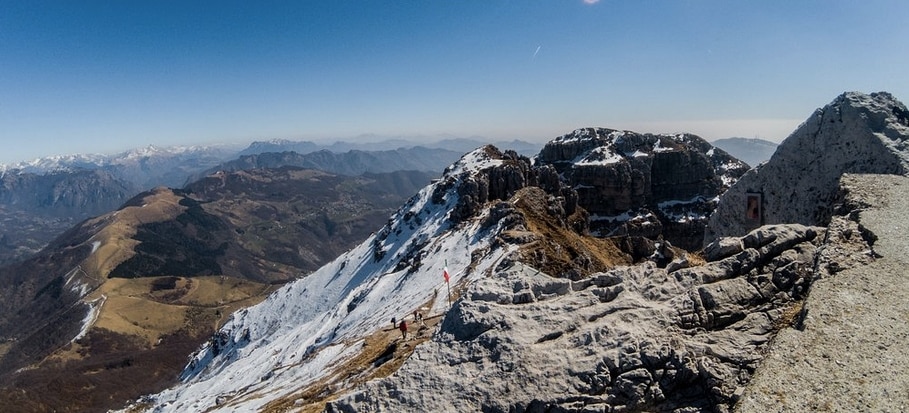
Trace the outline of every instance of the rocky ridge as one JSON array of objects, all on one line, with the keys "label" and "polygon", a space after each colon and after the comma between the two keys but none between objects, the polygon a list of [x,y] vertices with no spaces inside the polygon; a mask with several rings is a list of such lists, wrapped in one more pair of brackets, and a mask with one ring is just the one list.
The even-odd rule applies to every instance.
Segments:
[{"label": "rocky ridge", "polygon": [[[557,281],[519,263],[473,285],[467,295],[449,313],[431,342],[422,344],[394,376],[372,381],[327,406],[326,411],[379,411],[417,408],[490,411],[674,411],[859,411],[864,410],[903,411],[909,400],[904,391],[905,349],[900,340],[905,295],[901,264],[905,251],[899,227],[905,177],[839,178],[847,171],[906,173],[904,143],[909,137],[905,107],[888,94],[846,93],[819,111],[785,141],[770,162],[749,172],[722,197],[710,226],[704,265],[660,268],[647,264],[593,274],[588,280]],[[746,194],[764,195],[764,218],[752,231],[743,222]],[[867,190],[877,179],[890,189]],[[887,234],[888,242],[881,241],[878,234]],[[879,301],[889,308],[876,308]]]},{"label": "rocky ridge", "polygon": [[[737,236],[713,237],[703,250],[704,265],[691,266],[688,261],[660,268],[651,263],[597,273],[584,280],[556,280],[525,264],[503,265],[488,278],[477,282],[451,310],[430,342],[423,343],[393,376],[369,382],[327,406],[326,411],[376,411],[424,409],[486,411],[670,411],[674,412],[790,409],[797,410],[901,410],[909,400],[900,390],[901,374],[880,366],[905,364],[894,335],[874,318],[883,314],[889,324],[900,323],[897,313],[873,310],[875,291],[862,287],[863,294],[849,291],[860,286],[884,286],[861,275],[881,265],[880,249],[898,257],[901,253],[879,248],[876,232],[887,231],[879,222],[874,231],[865,225],[867,207],[880,204],[875,193],[861,190],[875,178],[840,184],[840,174],[849,170],[905,171],[901,145],[907,138],[904,106],[889,95],[846,93],[822,110],[789,138],[768,164],[750,172],[728,192],[747,192],[756,174],[769,186],[789,189],[778,182],[808,185],[808,195],[824,194],[819,201],[796,198],[770,212],[777,220],[815,223],[825,227],[788,223],[760,226],[748,232],[736,227]],[[848,307],[858,299],[865,306],[858,309],[863,325],[848,322]],[[887,275],[898,283],[902,272],[892,268]],[[882,388],[872,384],[880,377],[889,377]],[[830,113],[844,114],[842,118],[823,121]],[[832,376],[834,393],[823,390]],[[719,208],[729,208],[724,194]],[[898,292],[893,305],[901,306]]]},{"label": "rocky ridge", "polygon": [[[707,198],[735,179],[734,171],[725,176],[710,157],[724,154],[697,137],[650,135],[620,132],[614,138],[627,134],[626,140],[599,141],[593,133],[558,142],[544,162],[488,146],[470,152],[444,171],[442,177],[405,203],[373,237],[319,270],[281,289],[260,305],[237,313],[210,342],[195,354],[183,374],[181,386],[140,401],[162,411],[203,411],[210,408],[255,409],[271,405],[284,405],[295,392],[325,394],[320,385],[327,376],[337,376],[339,381],[360,381],[374,373],[382,363],[345,370],[350,358],[359,359],[366,350],[356,343],[373,340],[388,319],[423,307],[435,315],[447,308],[439,293],[441,268],[451,265],[453,289],[489,277],[522,259],[552,271],[553,277],[581,282],[596,273],[633,262],[654,259],[653,268],[664,266],[674,271],[690,266],[687,255],[660,239],[660,233],[651,233],[653,240],[636,234],[602,238],[590,236],[588,211],[580,205],[578,190],[569,163],[588,159],[592,165],[598,155],[621,158],[604,166],[620,171],[632,170],[647,179],[643,193],[629,196],[667,201],[662,177],[653,186],[651,167],[672,169],[679,159],[697,162],[701,167],[690,179],[671,181],[686,187],[686,196]],[[220,379],[224,374],[239,380],[229,387]],[[721,165],[740,167],[741,163],[728,157]],[[625,141],[633,151],[618,153]],[[704,228],[694,227],[700,240]],[[577,144],[585,148],[571,153]],[[628,201],[646,204],[641,198]],[[633,160],[637,169],[626,167]],[[689,199],[671,205],[692,203]],[[321,403],[321,396],[311,403]]]},{"label": "rocky ridge", "polygon": [[[305,392],[324,375],[348,374],[334,369],[346,364],[333,360],[331,354],[358,354],[362,347],[349,347],[372,334],[390,318],[424,305],[433,314],[447,307],[438,290],[443,266],[453,268],[452,286],[487,278],[498,269],[527,257],[544,268],[556,269],[552,276],[583,282],[590,274],[649,257],[658,251],[680,254],[674,269],[685,267],[683,254],[666,243],[634,236],[603,239],[588,236],[588,213],[579,205],[574,185],[551,164],[538,164],[512,151],[502,151],[487,145],[464,156],[444,171],[442,177],[405,203],[373,237],[321,269],[281,289],[262,304],[234,315],[212,342],[198,351],[183,374],[184,386],[147,399],[157,409],[208,409],[213,404],[252,409],[271,398],[293,397],[287,393],[298,387]],[[235,377],[267,377],[270,383],[248,382],[243,389],[224,388],[219,378],[222,371]],[[675,142],[666,152],[689,152],[686,142]],[[277,385],[281,390],[266,397],[261,393]],[[696,156],[705,158],[710,144]],[[633,238],[642,244],[621,242]],[[266,360],[276,358],[278,367]],[[713,182],[721,180],[715,176],[708,177]],[[302,352],[305,361],[296,361]],[[288,364],[300,368],[285,369]]]},{"label": "rocky ridge", "polygon": [[[514,411],[730,411],[758,367],[767,346],[779,329],[798,324],[801,304],[813,280],[820,275],[815,270],[815,259],[821,271],[832,265],[845,269],[845,257],[868,250],[868,245],[858,236],[849,237],[850,242],[830,242],[859,231],[855,222],[844,220],[841,227],[830,229],[792,225],[762,227],[741,238],[727,238],[710,246],[708,264],[671,271],[650,263],[598,273],[579,281],[559,280],[519,263],[496,271],[493,276],[474,283],[450,311],[431,341],[423,344],[394,376],[369,383],[328,406],[327,411],[355,412],[424,410],[509,412]],[[841,252],[825,255],[834,246]]]}]

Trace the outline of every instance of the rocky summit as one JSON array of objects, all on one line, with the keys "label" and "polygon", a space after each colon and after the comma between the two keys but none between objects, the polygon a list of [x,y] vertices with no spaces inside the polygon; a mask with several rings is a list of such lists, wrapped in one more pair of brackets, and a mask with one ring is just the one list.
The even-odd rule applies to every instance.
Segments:
[{"label": "rocky summit", "polygon": [[807,225],[827,225],[837,203],[839,178],[845,173],[904,174],[909,170],[909,112],[905,105],[886,92],[868,94],[849,92],[839,96],[826,106],[817,110],[782,143],[769,161],[750,170],[731,188],[722,195],[717,209],[710,217],[705,239],[709,242],[718,237],[743,234],[759,225],[782,223],[801,223]]},{"label": "rocky summit", "polygon": [[689,134],[663,135],[648,134],[599,128],[584,128],[559,137],[546,144],[536,159],[538,165],[552,165],[578,194],[578,204],[589,212],[591,233],[602,236],[633,235],[654,238],[661,236],[676,246],[693,250],[699,248],[707,218],[716,206],[716,198],[749,169],[747,165],[697,136]]},{"label": "rocky summit", "polygon": [[[648,135],[594,128],[552,142],[546,155],[533,159],[487,145],[469,153],[445,170],[440,178],[411,198],[368,240],[313,273],[282,288],[261,304],[235,314],[209,343],[194,354],[182,377],[183,385],[141,400],[136,404],[162,411],[204,411],[209,409],[276,410],[299,408],[319,409],[338,396],[337,391],[389,375],[433,333],[429,330],[441,322],[447,327],[455,315],[472,305],[462,297],[449,312],[448,299],[475,295],[464,288],[491,280],[516,265],[532,266],[544,278],[555,279],[556,291],[545,286],[540,294],[531,286],[511,299],[517,304],[538,301],[544,295],[583,289],[608,301],[625,287],[611,281],[610,269],[653,259],[649,267],[666,274],[664,267],[680,271],[696,260],[655,233],[592,237],[588,210],[611,198],[596,194],[596,187],[605,191],[624,185],[623,177],[634,176],[641,190],[627,195],[622,204],[595,210],[599,213],[621,211],[616,227],[638,217],[660,223],[646,206],[686,204],[703,201],[704,208],[735,177],[718,174],[711,157],[724,155],[696,137]],[[700,165],[690,179],[678,179],[682,200],[670,199],[668,171],[652,172],[685,164],[677,158]],[[425,323],[414,324],[413,342],[394,340],[395,334],[383,328],[392,319],[417,323],[416,313],[426,313]],[[584,181],[583,164],[614,172],[615,181]],[[482,331],[454,332],[462,341],[482,336]],[[721,164],[742,165],[729,156]],[[702,226],[696,239],[703,238]]]}]

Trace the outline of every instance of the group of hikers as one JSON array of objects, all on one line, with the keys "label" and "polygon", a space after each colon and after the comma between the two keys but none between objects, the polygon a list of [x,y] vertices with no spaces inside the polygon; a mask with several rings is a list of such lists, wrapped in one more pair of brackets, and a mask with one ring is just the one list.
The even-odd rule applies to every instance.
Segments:
[{"label": "group of hikers", "polygon": [[[401,319],[400,323],[397,323],[396,317],[392,317],[391,321],[393,329],[395,326],[401,331],[403,340],[407,340],[408,323],[407,325],[406,317]],[[418,322],[422,325],[426,325],[423,320],[423,315],[418,311],[413,311],[413,322],[414,324]]]}]

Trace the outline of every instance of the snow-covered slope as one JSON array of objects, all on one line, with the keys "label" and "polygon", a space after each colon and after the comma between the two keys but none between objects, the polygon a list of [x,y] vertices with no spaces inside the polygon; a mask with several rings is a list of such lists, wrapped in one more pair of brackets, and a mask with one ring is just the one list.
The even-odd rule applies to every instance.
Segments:
[{"label": "snow-covered slope", "polygon": [[[157,412],[274,410],[276,403],[317,403],[317,398],[361,385],[367,374],[350,374],[349,367],[357,360],[377,377],[393,372],[393,365],[379,374],[382,356],[374,352],[378,336],[386,339],[377,346],[392,353],[395,362],[402,362],[399,352],[417,343],[389,340],[391,319],[401,319],[418,311],[437,322],[449,307],[443,271],[448,268],[454,293],[516,260],[525,259],[559,277],[577,277],[651,254],[658,248],[652,241],[640,239],[632,246],[578,239],[588,234],[588,211],[598,214],[603,207],[630,211],[631,206],[603,206],[604,199],[616,200],[610,190],[625,184],[623,177],[640,177],[643,191],[625,194],[629,205],[643,206],[677,199],[678,193],[664,194],[663,187],[685,187],[684,198],[712,198],[723,185],[719,169],[735,160],[695,136],[659,136],[617,132],[608,139],[598,139],[611,131],[592,128],[549,143],[534,163],[513,151],[502,152],[490,145],[470,152],[445,170],[441,178],[418,193],[391,217],[386,225],[364,242],[313,273],[281,288],[259,305],[235,313],[209,343],[192,356],[181,376],[181,384],[139,402]],[[599,193],[579,198],[579,188],[605,188]],[[604,164],[593,162],[594,155],[615,160]],[[594,178],[601,175],[620,178],[606,183]],[[669,170],[689,166],[688,174]]]},{"label": "snow-covered slope", "polygon": [[480,149],[467,155],[447,170],[440,181],[423,189],[390,218],[387,225],[363,243],[312,274],[281,288],[260,304],[236,313],[214,338],[194,355],[182,375],[182,384],[142,401],[151,405],[155,412],[180,412],[207,411],[217,406],[226,411],[251,411],[262,407],[269,401],[289,395],[324,377],[334,374],[341,362],[357,355],[365,338],[387,326],[393,317],[400,319],[418,309],[429,316],[444,312],[449,306],[443,272],[447,265],[453,288],[468,280],[481,277],[508,253],[508,247],[490,248],[499,226],[483,227],[484,214],[454,225],[448,215],[458,200],[458,182],[502,162]]}]

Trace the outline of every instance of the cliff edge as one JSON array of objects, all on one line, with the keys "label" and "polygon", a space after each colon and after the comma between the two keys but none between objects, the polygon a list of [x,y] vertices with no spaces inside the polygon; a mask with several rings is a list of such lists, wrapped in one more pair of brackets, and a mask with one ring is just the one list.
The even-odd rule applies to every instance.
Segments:
[{"label": "cliff edge", "polygon": [[858,222],[878,238],[873,245],[874,259],[866,265],[856,266],[815,282],[806,301],[800,327],[781,329],[735,410],[742,413],[774,411],[786,412],[811,411],[874,411],[889,412],[906,411],[909,406],[909,374],[909,327],[909,276],[905,269],[909,263],[909,243],[905,232],[909,224],[904,213],[909,207],[909,177],[889,175],[845,175],[842,180],[847,202],[864,207],[856,213]]}]

